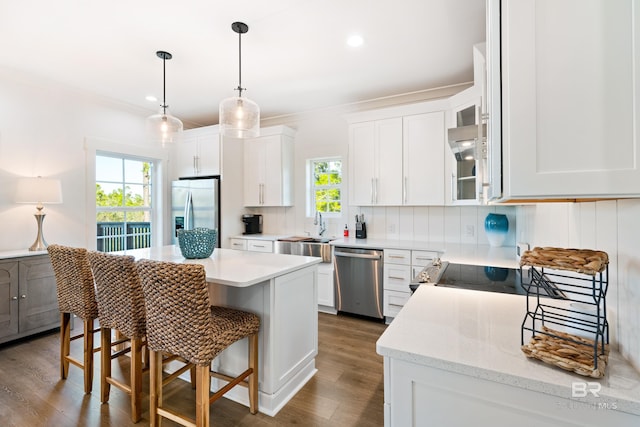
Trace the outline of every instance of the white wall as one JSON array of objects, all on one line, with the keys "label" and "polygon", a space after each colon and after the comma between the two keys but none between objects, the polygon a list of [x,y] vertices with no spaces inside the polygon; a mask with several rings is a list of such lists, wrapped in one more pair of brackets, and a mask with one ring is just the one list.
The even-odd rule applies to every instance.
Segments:
[{"label": "white wall", "polygon": [[519,241],[527,241],[533,246],[552,246],[603,250],[609,254],[609,286],[606,299],[611,342],[618,346],[621,353],[640,371],[640,228],[637,224],[640,213],[640,200],[604,201],[584,203],[553,203],[522,206],[518,208],[519,230]]},{"label": "white wall", "polygon": [[45,209],[44,236],[47,242],[84,246],[94,237],[87,234],[87,230],[95,232],[95,222],[86,217],[86,186],[87,180],[85,139],[111,141],[115,144],[140,145],[144,138],[144,114],[121,105],[111,104],[101,99],[91,98],[55,84],[41,82],[0,67],[0,237],[0,250],[27,249],[36,238],[35,206],[14,204],[14,195],[17,178],[27,176],[42,176],[62,179],[63,203],[59,205],[47,205]]}]

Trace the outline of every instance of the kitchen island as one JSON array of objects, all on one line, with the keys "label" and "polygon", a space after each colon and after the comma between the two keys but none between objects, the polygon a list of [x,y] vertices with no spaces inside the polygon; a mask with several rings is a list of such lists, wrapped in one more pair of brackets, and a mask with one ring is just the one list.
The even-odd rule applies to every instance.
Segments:
[{"label": "kitchen island", "polygon": [[[257,314],[261,320],[259,339],[259,411],[271,416],[275,415],[316,372],[315,359],[318,350],[317,301],[317,264],[321,263],[321,258],[230,250],[216,248],[211,257],[204,259],[185,259],[176,245],[133,250],[120,252],[139,259],[202,264],[205,268],[206,279],[209,285],[209,296],[212,304],[232,307]],[[234,376],[247,368],[247,340],[240,340],[224,351],[213,361],[218,371]],[[248,406],[248,397],[245,387],[235,387],[224,396]],[[219,388],[221,380],[212,379],[212,390]]]},{"label": "kitchen island", "polygon": [[454,426],[472,425],[479,426],[640,426],[640,375],[615,351],[611,351],[605,378],[595,379],[574,374],[535,360],[527,359],[520,349],[521,335],[520,327],[525,313],[524,296],[424,285],[417,290],[377,342],[377,352],[384,357],[385,426],[431,425]]}]

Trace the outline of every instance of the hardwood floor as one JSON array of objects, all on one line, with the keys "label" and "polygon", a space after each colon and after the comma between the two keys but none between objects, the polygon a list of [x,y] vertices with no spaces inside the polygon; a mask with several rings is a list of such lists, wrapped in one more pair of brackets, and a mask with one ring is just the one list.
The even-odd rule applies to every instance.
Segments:
[{"label": "hardwood floor", "polygon": [[[223,398],[211,405],[211,426],[383,426],[383,359],[375,353],[375,342],[385,329],[384,324],[341,315],[337,316],[319,313],[319,353],[316,359],[317,373],[274,418],[263,414],[251,415],[246,407]],[[99,360],[96,354],[96,369],[92,394],[84,395],[82,373],[79,369],[71,366],[68,380],[59,380],[59,339],[57,333],[52,333],[0,347],[0,424],[4,426],[148,426],[148,375],[144,382],[143,418],[138,424],[132,424],[129,415],[129,403],[127,395],[112,387],[109,404],[100,404]],[[195,396],[190,384],[178,379],[169,385],[165,394],[165,402],[171,401],[177,410],[195,413]],[[128,363],[123,362],[121,374],[126,375]],[[173,422],[163,419],[163,426],[175,426]],[[76,354],[82,347],[72,347],[72,352]]]}]

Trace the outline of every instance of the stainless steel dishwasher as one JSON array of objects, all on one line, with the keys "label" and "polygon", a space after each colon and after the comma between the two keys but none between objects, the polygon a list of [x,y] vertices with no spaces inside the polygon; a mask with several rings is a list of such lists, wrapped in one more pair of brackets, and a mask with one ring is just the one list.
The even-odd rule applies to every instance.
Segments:
[{"label": "stainless steel dishwasher", "polygon": [[340,312],[351,313],[380,319],[384,318],[382,309],[383,301],[383,251],[375,249],[365,249],[341,247],[334,247],[334,282],[336,298],[336,309]]}]

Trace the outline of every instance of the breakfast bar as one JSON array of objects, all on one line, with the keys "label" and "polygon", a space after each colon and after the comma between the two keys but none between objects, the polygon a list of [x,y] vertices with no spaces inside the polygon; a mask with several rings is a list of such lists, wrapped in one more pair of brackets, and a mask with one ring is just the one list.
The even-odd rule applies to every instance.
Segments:
[{"label": "breakfast bar", "polygon": [[[185,259],[176,245],[122,252],[140,259],[186,263],[196,263],[204,266],[212,305],[222,305],[255,313],[261,318],[261,326],[259,336],[259,411],[271,416],[275,415],[316,372],[315,359],[318,351],[317,298],[317,264],[321,263],[321,258],[223,249],[218,249],[207,259]],[[236,375],[246,369],[247,343],[243,340],[232,345],[213,361],[218,371],[231,375]],[[234,388],[224,396],[248,406],[247,392],[243,389]],[[219,389],[221,380],[212,379],[212,390]]]}]

